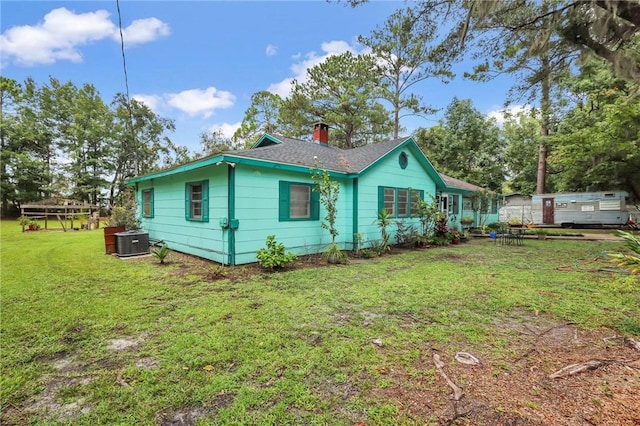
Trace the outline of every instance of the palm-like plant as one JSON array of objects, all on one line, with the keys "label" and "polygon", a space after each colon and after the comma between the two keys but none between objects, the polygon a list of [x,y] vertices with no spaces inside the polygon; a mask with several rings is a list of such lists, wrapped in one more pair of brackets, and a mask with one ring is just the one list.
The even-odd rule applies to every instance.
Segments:
[{"label": "palm-like plant", "polygon": [[390,237],[388,233],[387,229],[393,222],[391,214],[387,210],[383,208],[378,214],[378,218],[375,222],[380,229],[381,233],[382,240],[381,245],[381,252],[390,251],[389,243]]},{"label": "palm-like plant", "polygon": [[160,264],[164,264],[165,259],[168,255],[170,252],[170,250],[166,244],[163,244],[160,248],[154,249],[152,249],[152,253],[160,262]]},{"label": "palm-like plant", "polygon": [[629,267],[632,274],[640,274],[640,237],[630,232],[622,231],[616,231],[615,234],[623,238],[626,246],[633,254],[619,253],[610,253],[609,256],[612,257],[614,262],[620,267]]}]

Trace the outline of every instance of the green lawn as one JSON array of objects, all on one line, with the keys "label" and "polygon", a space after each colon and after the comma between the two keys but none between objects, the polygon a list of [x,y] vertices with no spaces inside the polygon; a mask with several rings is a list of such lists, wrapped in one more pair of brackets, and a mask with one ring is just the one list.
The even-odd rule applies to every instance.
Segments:
[{"label": "green lawn", "polygon": [[[505,342],[493,339],[497,320],[521,312],[569,321],[584,329],[606,327],[624,335],[640,335],[640,295],[637,277],[605,270],[613,267],[601,257],[608,250],[622,248],[622,243],[527,240],[522,248],[494,245],[487,239],[474,239],[466,244],[420,250],[333,267],[298,269],[281,273],[261,273],[244,280],[212,279],[219,271],[215,264],[189,263],[171,253],[162,267],[154,258],[123,260],[104,254],[103,231],[51,232],[22,232],[14,220],[0,224],[1,284],[1,382],[2,424],[158,424],[181,416],[203,424],[413,424],[417,422],[395,403],[375,398],[377,391],[391,385],[392,377],[379,372],[396,367],[419,374],[435,374],[415,370],[416,361],[429,347],[476,348],[497,361],[509,356]],[[113,349],[117,342],[129,347]]]}]

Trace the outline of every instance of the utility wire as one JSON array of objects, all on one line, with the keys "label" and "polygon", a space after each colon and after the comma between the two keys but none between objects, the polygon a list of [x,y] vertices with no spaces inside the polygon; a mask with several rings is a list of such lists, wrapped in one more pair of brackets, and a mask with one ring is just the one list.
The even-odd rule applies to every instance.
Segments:
[{"label": "utility wire", "polygon": [[133,115],[132,111],[129,91],[128,76],[124,44],[124,40],[122,26],[122,18],[121,13],[120,4],[119,0],[116,0],[117,11],[118,15],[118,20],[119,32],[121,44],[121,50],[123,66],[126,92],[125,95],[126,107],[128,111],[129,117],[129,121],[128,126],[131,133],[132,141],[136,140],[133,127]]}]

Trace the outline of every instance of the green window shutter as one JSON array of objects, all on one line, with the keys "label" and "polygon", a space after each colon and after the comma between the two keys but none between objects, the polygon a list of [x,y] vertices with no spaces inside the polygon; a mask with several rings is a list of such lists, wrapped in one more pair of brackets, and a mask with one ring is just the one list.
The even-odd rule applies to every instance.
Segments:
[{"label": "green window shutter", "polygon": [[311,201],[310,210],[310,219],[313,220],[319,220],[319,211],[320,199],[320,195],[317,191],[313,191],[313,187],[311,187],[311,198],[310,203]]},{"label": "green window shutter", "polygon": [[185,218],[186,220],[190,220],[190,216],[191,196],[191,186],[188,182],[185,185]]},{"label": "green window shutter", "polygon": [[150,213],[149,218],[153,218],[154,216],[154,198],[155,200],[154,188],[150,189]]},{"label": "green window shutter", "polygon": [[279,221],[285,221],[289,220],[290,216],[290,183],[285,181],[279,181]]},{"label": "green window shutter", "polygon": [[384,207],[384,191],[385,187],[381,186],[379,186],[378,189],[378,208],[377,212],[379,213]]},{"label": "green window shutter", "polygon": [[208,222],[209,220],[209,197],[208,180],[206,180],[201,182],[202,194],[202,221],[204,222]]}]

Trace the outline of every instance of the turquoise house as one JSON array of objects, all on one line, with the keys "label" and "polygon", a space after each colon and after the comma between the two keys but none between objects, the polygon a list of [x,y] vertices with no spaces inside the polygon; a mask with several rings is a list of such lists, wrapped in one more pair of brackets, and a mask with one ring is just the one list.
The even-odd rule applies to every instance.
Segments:
[{"label": "turquoise house", "polygon": [[413,204],[418,197],[425,199],[426,193],[449,200],[450,193],[461,207],[462,197],[469,189],[449,186],[428,160],[412,138],[398,139],[348,150],[328,146],[328,127],[319,123],[315,125],[313,142],[266,134],[251,149],[225,152],[202,158],[184,165],[131,179],[127,183],[135,187],[141,218],[141,228],[148,232],[151,239],[162,240],[173,250],[194,255],[227,265],[255,263],[257,250],[264,247],[267,236],[271,234],[289,250],[300,255],[321,253],[331,241],[331,235],[320,226],[325,212],[313,187],[311,172],[317,167],[328,170],[331,176],[340,186],[336,226],[339,231],[336,241],[342,249],[354,249],[356,242],[355,234],[359,233],[365,242],[380,239],[380,230],[375,224],[378,212],[385,207],[394,218],[417,224],[418,218],[411,218]]}]

